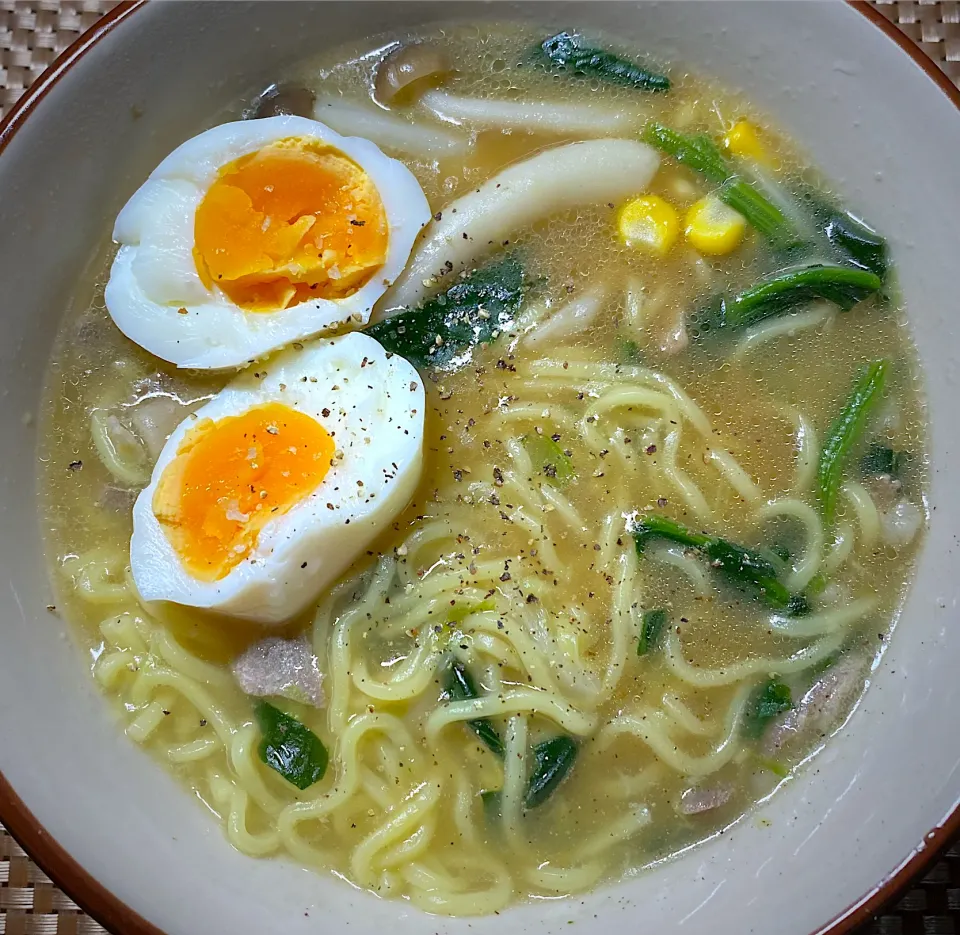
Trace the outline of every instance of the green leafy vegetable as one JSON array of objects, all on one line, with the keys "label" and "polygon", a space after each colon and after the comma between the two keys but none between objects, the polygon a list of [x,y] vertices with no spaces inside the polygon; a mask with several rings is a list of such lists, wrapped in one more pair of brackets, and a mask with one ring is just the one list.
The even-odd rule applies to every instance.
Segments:
[{"label": "green leafy vegetable", "polygon": [[548,481],[558,486],[564,485],[576,475],[571,458],[557,441],[551,436],[532,434],[524,437],[523,442],[535,469],[545,476]]},{"label": "green leafy vegetable", "polygon": [[[528,781],[523,807],[530,809],[537,807],[545,802],[554,792],[573,767],[578,751],[577,743],[568,735],[560,735],[535,745],[533,749],[534,764],[532,773]],[[502,805],[502,790],[485,790],[480,793],[487,822],[500,818]]]},{"label": "green leafy vegetable", "polygon": [[652,651],[656,646],[668,619],[667,609],[659,608],[643,612],[637,649],[637,655],[642,656]]},{"label": "green leafy vegetable", "polygon": [[785,546],[781,544],[770,546],[770,551],[779,559],[784,563],[789,562],[791,555],[790,550]]},{"label": "green leafy vegetable", "polygon": [[718,147],[706,134],[682,134],[656,122],[648,122],[642,134],[642,139],[718,186],[717,196],[740,214],[777,249],[785,250],[799,243],[800,238],[792,223],[759,189],[739,176]]},{"label": "green leafy vegetable", "polygon": [[534,760],[534,769],[529,780],[524,802],[525,807],[529,809],[537,807],[545,802],[555,791],[568,774],[575,762],[578,750],[576,742],[568,735],[560,735],[535,745],[533,750]]},{"label": "green leafy vegetable", "polygon": [[609,83],[655,92],[668,91],[672,83],[667,76],[653,72],[609,51],[587,45],[577,33],[561,32],[546,39],[535,47],[533,55],[535,60],[557,71],[571,72],[575,75],[598,78]]},{"label": "green leafy vegetable", "polygon": [[721,185],[735,174],[717,145],[705,134],[688,135],[680,133],[652,120],[645,127],[641,136],[644,141],[672,157],[709,181]]},{"label": "green leafy vegetable", "polygon": [[643,139],[719,187],[717,196],[739,213],[783,255],[817,254],[818,242],[830,246],[841,264],[850,264],[883,279],[887,273],[889,262],[886,241],[863,221],[838,206],[821,193],[804,186],[795,201],[798,211],[810,219],[810,229],[804,237],[797,228],[797,222],[766,196],[759,185],[742,178],[714,141],[705,134],[683,134],[653,121],[644,128]]},{"label": "green leafy vegetable", "polygon": [[874,442],[861,459],[860,464],[861,475],[868,477],[887,475],[896,478],[901,476],[909,460],[909,454],[904,451],[896,451],[890,447]]},{"label": "green leafy vegetable", "polygon": [[502,790],[482,790],[480,794],[483,806],[484,816],[487,822],[490,823],[500,818],[502,807]]},{"label": "green leafy vegetable", "polygon": [[366,333],[380,342],[385,348],[406,358],[418,367],[452,369],[466,362],[463,358],[477,345],[489,343],[500,330],[510,326],[521,306],[525,292],[524,269],[517,255],[511,252],[475,270],[440,294],[426,301],[416,309],[403,311],[366,329]]},{"label": "green leafy vegetable", "polygon": [[320,739],[297,719],[287,714],[266,701],[262,700],[255,705],[254,711],[262,736],[258,751],[261,761],[299,789],[304,790],[322,778],[326,770],[328,759],[327,751]]},{"label": "green leafy vegetable", "polygon": [[887,360],[878,360],[869,364],[858,378],[844,406],[827,435],[821,453],[818,470],[818,497],[825,522],[831,523],[834,516],[837,496],[841,483],[844,466],[849,455],[861,436],[871,411],[881,397],[889,365]]},{"label": "green leafy vegetable", "polygon": [[[797,209],[790,217],[762,191],[761,186],[744,179],[713,140],[705,134],[682,134],[656,122],[649,122],[642,133],[644,140],[719,187],[716,193],[720,199],[744,216],[748,223],[761,233],[781,256],[817,255],[824,247],[844,265],[850,265],[883,279],[888,271],[889,261],[886,241],[863,221],[833,203],[826,195],[802,185],[800,193],[793,201]],[[805,218],[809,220],[809,231],[803,224]],[[796,226],[805,227],[804,235]]]},{"label": "green leafy vegetable", "polygon": [[[459,661],[453,661],[447,670],[444,688],[449,699],[455,701],[474,699],[481,696],[468,670]],[[488,719],[481,718],[468,721],[467,725],[491,751],[499,757],[503,757],[505,750],[503,742],[498,732]]]},{"label": "green leafy vegetable", "polygon": [[758,687],[751,695],[744,717],[743,731],[746,736],[755,739],[760,737],[771,720],[781,713],[792,708],[793,704],[790,688],[775,678],[771,678]]},{"label": "green leafy vegetable", "polygon": [[843,210],[839,210],[828,218],[824,226],[824,232],[829,242],[836,248],[847,255],[851,261],[882,278],[886,275],[888,267],[887,247],[886,240],[853,215]]},{"label": "green leafy vegetable", "polygon": [[826,299],[846,311],[881,288],[882,282],[877,275],[869,271],[847,266],[814,264],[776,273],[763,279],[753,286],[731,297],[719,296],[697,315],[697,323],[703,332],[724,328],[734,330],[744,328],[767,318],[791,311],[815,299]]},{"label": "green leafy vegetable", "polygon": [[646,514],[636,521],[633,532],[638,553],[642,553],[648,541],[655,538],[661,538],[698,549],[703,549],[712,541],[712,537],[705,534],[697,533],[668,518],[655,514]]},{"label": "green leafy vegetable", "polygon": [[836,251],[840,259],[872,272],[883,279],[889,268],[888,248],[885,239],[860,219],[836,205],[829,197],[819,192],[806,187],[801,189],[798,199],[812,217],[817,230]]},{"label": "green leafy vegetable", "polygon": [[774,608],[799,616],[810,611],[803,595],[791,595],[787,588],[777,579],[777,571],[773,564],[757,551],[739,545],[722,538],[695,532],[668,518],[654,514],[646,514],[636,521],[633,531],[637,552],[642,553],[649,539],[660,538],[696,549],[709,560],[711,566],[719,571],[732,583],[755,592]]},{"label": "green leafy vegetable", "polygon": [[754,185],[736,176],[732,176],[720,186],[716,193],[720,200],[739,213],[777,250],[783,252],[797,249],[801,242],[791,222],[777,206],[763,195]]}]

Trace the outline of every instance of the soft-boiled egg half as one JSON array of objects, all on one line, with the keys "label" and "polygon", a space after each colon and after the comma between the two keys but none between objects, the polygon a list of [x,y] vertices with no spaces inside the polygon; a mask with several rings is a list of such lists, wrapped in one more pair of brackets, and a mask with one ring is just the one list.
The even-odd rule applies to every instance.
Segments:
[{"label": "soft-boiled egg half", "polygon": [[427,201],[412,172],[365,139],[341,136],[317,121],[290,115],[220,125],[187,141],[166,157],[119,213],[113,235],[119,246],[106,289],[106,307],[121,331],[146,350],[181,367],[210,369],[239,366],[293,341],[369,320],[373,305],[403,269],[417,234],[431,216]]},{"label": "soft-boiled egg half", "polygon": [[420,376],[407,360],[387,352],[376,340],[358,332],[318,341],[306,349],[282,352],[262,369],[249,369],[177,427],[163,448],[148,485],[135,501],[130,555],[133,578],[142,599],[169,601],[266,623],[281,622],[300,611],[345,570],[410,500],[421,471],[425,397]]}]

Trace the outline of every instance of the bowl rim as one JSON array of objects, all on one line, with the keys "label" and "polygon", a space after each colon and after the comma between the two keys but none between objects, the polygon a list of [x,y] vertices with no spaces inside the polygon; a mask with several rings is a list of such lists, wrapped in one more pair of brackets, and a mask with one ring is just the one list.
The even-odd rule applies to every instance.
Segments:
[{"label": "bowl rim", "polygon": [[[39,822],[0,770],[0,823],[33,861],[85,912],[109,931],[129,935],[168,935],[95,879]],[[960,807],[959,803],[939,824],[922,836],[911,853],[870,889],[811,935],[847,935],[896,898],[925,870],[960,831]],[[119,24],[145,5],[149,0],[122,0],[62,52],[19,98],[0,122],[0,155],[40,102],[80,59]],[[943,70],[909,37],[867,0],[843,1],[883,33],[920,68],[960,111],[960,90]]]}]

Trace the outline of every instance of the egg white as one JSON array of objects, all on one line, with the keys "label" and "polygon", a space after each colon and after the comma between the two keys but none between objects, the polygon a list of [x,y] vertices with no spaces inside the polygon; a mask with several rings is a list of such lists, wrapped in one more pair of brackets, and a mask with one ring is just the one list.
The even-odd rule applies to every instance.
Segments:
[{"label": "egg white", "polygon": [[[405,358],[387,353],[377,341],[359,332],[320,340],[303,350],[285,351],[256,372],[247,371],[186,420],[171,434],[154,468],[150,483],[140,494],[134,506],[130,554],[132,575],[143,601],[168,601],[265,623],[282,622],[299,612],[331,584],[409,502],[421,473],[424,417],[424,392],[420,375]],[[260,530],[255,548],[224,577],[213,582],[198,580],[184,567],[153,511],[153,497],[164,470],[175,457],[187,433],[202,419],[219,420],[271,402],[280,402],[314,418],[329,432],[342,455],[313,492]]]},{"label": "egg white", "polygon": [[[156,356],[185,368],[213,369],[240,366],[289,343],[349,325],[358,326],[368,322],[373,305],[403,270],[417,235],[430,218],[430,207],[415,177],[402,163],[386,156],[375,144],[357,137],[343,137],[320,122],[296,116],[280,116],[256,120],[233,122],[212,128],[182,144],[161,162],[121,211],[115,223],[113,239],[120,244],[106,288],[105,299],[109,313],[123,334]],[[389,228],[386,261],[369,282],[352,295],[339,299],[314,299],[274,312],[253,312],[242,309],[215,287],[207,288],[199,276],[193,255],[195,214],[208,189],[217,180],[221,167],[279,140],[293,137],[315,139],[336,148],[364,170],[379,192]]]}]

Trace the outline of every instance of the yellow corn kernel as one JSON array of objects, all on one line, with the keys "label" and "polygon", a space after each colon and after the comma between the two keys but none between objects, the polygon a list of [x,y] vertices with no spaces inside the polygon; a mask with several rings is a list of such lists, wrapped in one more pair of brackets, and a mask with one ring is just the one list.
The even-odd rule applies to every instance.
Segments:
[{"label": "yellow corn kernel", "polygon": [[717,196],[711,194],[697,201],[687,212],[685,220],[685,236],[692,246],[702,254],[714,256],[728,254],[738,247],[743,239],[746,227],[746,222],[743,216],[720,200]]},{"label": "yellow corn kernel", "polygon": [[656,195],[645,195],[630,200],[621,207],[617,216],[617,227],[622,240],[629,246],[640,246],[662,256],[668,252],[677,240],[680,232],[680,220],[677,210],[668,202]]},{"label": "yellow corn kernel", "polygon": [[727,150],[734,155],[753,160],[764,165],[772,165],[771,156],[761,141],[756,126],[745,120],[740,120],[728,131],[724,138],[724,144]]}]

